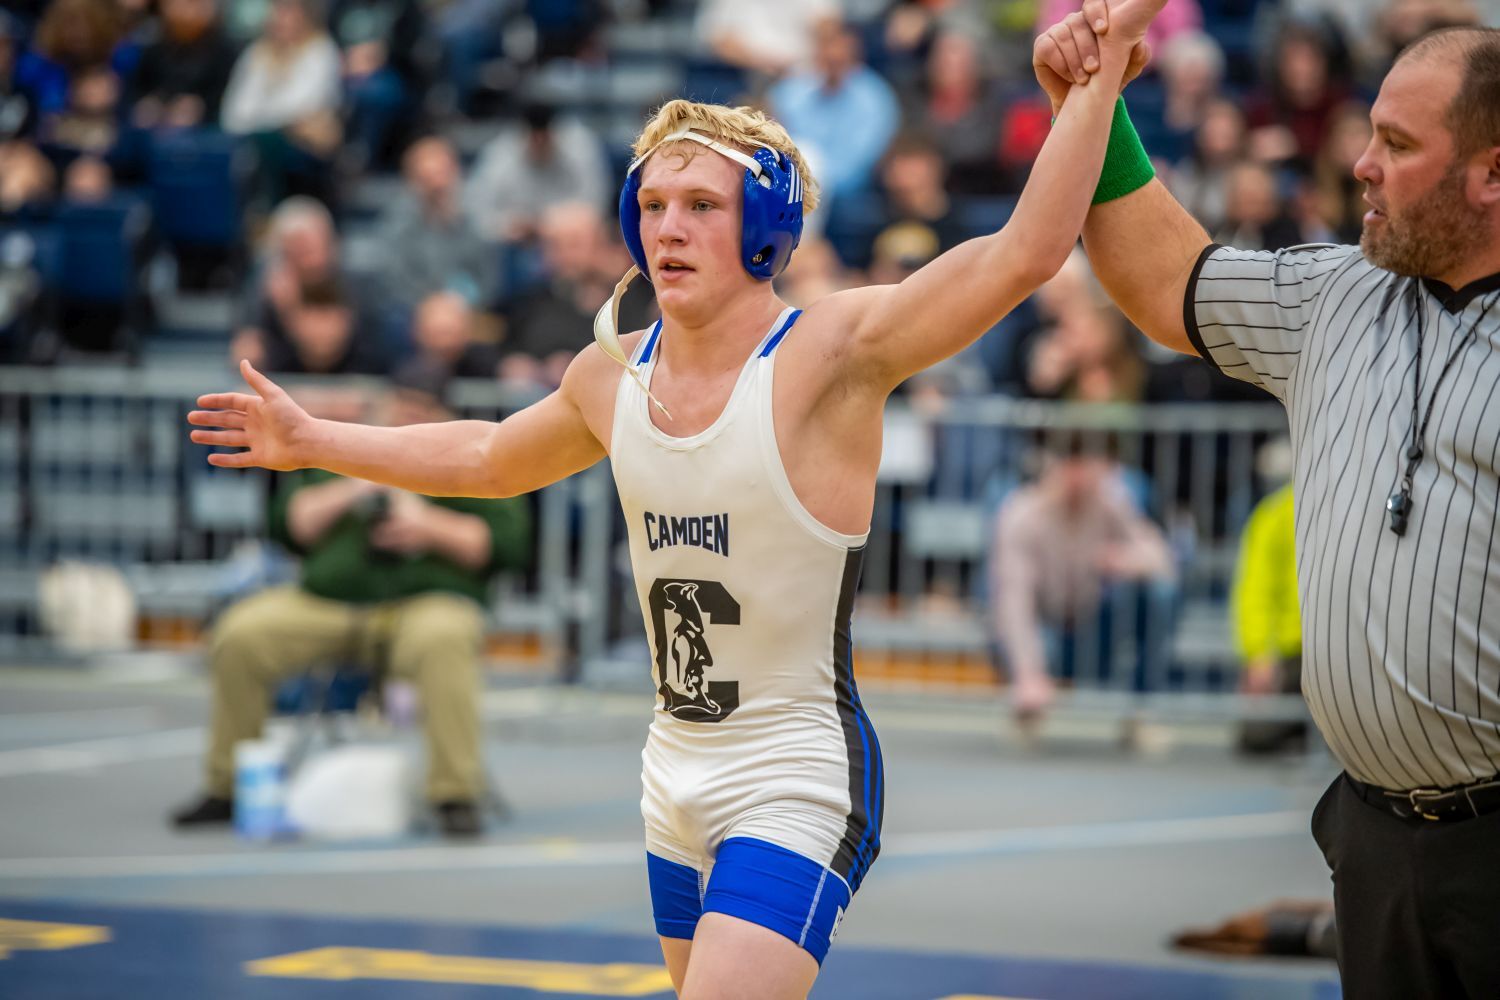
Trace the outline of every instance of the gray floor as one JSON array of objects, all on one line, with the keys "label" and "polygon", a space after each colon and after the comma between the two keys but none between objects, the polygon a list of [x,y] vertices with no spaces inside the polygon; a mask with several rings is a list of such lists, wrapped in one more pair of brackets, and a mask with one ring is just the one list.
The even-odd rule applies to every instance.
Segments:
[{"label": "gray floor", "polygon": [[[492,774],[517,813],[476,845],[451,845],[431,836],[360,845],[250,845],[227,833],[175,835],[162,818],[196,789],[206,701],[200,679],[121,672],[0,668],[0,917],[5,899],[398,917],[413,920],[650,934],[638,810],[638,759],[650,697],[499,684],[486,695],[487,755]],[[988,699],[942,699],[870,692],[866,698],[884,747],[888,781],[884,851],[841,929],[839,942],[906,951],[1109,960],[1184,968],[1224,968],[1224,963],[1175,954],[1164,943],[1172,932],[1280,898],[1328,898],[1328,874],[1305,829],[1310,808],[1333,772],[1327,761],[1251,766],[1232,758],[1223,729],[1176,730],[1171,743],[1148,756],[1121,750],[1112,725],[1064,714],[1035,745],[1022,746]],[[1278,976],[1331,977],[1327,964],[1294,962],[1263,965]],[[1253,976],[1254,964],[1231,963]]]}]

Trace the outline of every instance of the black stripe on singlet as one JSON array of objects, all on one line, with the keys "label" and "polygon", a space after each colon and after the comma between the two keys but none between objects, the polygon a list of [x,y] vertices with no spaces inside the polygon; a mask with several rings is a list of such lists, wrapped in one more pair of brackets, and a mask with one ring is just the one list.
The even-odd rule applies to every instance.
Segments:
[{"label": "black stripe on singlet", "polygon": [[855,891],[881,849],[879,836],[883,810],[883,766],[880,749],[873,727],[861,704],[853,673],[852,646],[852,614],[865,548],[861,547],[848,550],[835,618],[833,639],[836,705],[845,740],[848,757],[850,811],[837,853],[831,866],[848,884],[851,892]]}]

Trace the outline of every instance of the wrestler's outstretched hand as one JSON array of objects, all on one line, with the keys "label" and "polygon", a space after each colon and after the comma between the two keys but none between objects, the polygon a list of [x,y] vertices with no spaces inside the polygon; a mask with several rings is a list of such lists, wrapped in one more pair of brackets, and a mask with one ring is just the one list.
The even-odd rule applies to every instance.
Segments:
[{"label": "wrestler's outstretched hand", "polygon": [[237,468],[258,467],[282,471],[304,467],[299,457],[316,421],[280,387],[259,372],[247,361],[241,361],[240,370],[254,394],[233,392],[202,395],[197,400],[199,408],[188,413],[188,422],[198,428],[190,432],[191,441],[202,444],[243,449],[238,451],[210,453],[208,463],[217,466]]}]

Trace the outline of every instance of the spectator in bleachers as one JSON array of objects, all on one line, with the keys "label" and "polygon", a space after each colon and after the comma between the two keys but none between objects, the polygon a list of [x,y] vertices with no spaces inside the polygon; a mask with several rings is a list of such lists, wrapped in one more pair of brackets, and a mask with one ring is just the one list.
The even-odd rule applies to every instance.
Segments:
[{"label": "spectator in bleachers", "polygon": [[841,7],[839,0],[763,0],[751,4],[738,0],[704,0],[698,11],[695,28],[699,38],[715,57],[725,63],[763,77],[773,78],[810,65],[813,59],[815,30],[822,24],[840,19]]},{"label": "spectator in bleachers", "polygon": [[70,154],[76,153],[106,155],[114,149],[119,138],[122,87],[120,79],[112,69],[100,67],[78,72],[71,83],[66,110],[39,120],[38,136],[46,147]]},{"label": "spectator in bleachers", "polygon": [[402,367],[402,371],[427,369],[440,371],[448,377],[494,379],[499,376],[500,354],[495,345],[478,341],[475,337],[475,316],[466,298],[452,291],[439,291],[430,295],[419,304],[414,314],[412,337],[417,353]]},{"label": "spectator in bleachers", "polygon": [[[1257,503],[1243,532],[1231,595],[1231,625],[1236,650],[1243,668],[1240,689],[1249,695],[1300,694],[1302,633],[1296,568],[1293,489],[1288,480],[1291,470],[1290,446],[1284,440],[1263,445],[1256,459],[1259,479],[1283,484]],[[1307,721],[1247,720],[1240,729],[1239,746],[1244,753],[1260,754],[1305,749]]]},{"label": "spectator in bleachers", "polygon": [[1222,225],[1227,214],[1229,178],[1234,168],[1248,153],[1248,134],[1244,114],[1233,101],[1217,100],[1209,105],[1195,135],[1191,153],[1168,172],[1165,180],[1174,197],[1202,224],[1211,231]]},{"label": "spectator in bleachers", "polygon": [[1163,85],[1164,99],[1159,122],[1154,122],[1150,138],[1146,140],[1153,155],[1172,163],[1180,160],[1191,152],[1194,139],[1214,103],[1220,99],[1225,65],[1224,53],[1212,37],[1200,31],[1183,31],[1167,41],[1155,61]]},{"label": "spectator in bleachers", "polygon": [[989,21],[975,0],[891,0],[878,20],[879,32],[871,56],[887,78],[903,93],[919,89],[924,74],[931,78],[933,52],[945,37],[961,38],[977,49],[990,40]]},{"label": "spectator in bleachers", "polygon": [[129,86],[130,99],[134,102],[129,117],[140,128],[187,128],[219,122],[221,104],[237,51],[224,35],[219,19],[218,0],[160,0],[160,36],[144,47]]},{"label": "spectator in bleachers", "polygon": [[[1120,467],[1107,454],[1107,443],[1090,439],[1086,432],[1072,432],[1047,441],[1036,482],[1014,489],[997,513],[989,566],[991,614],[998,652],[1012,683],[1011,707],[1022,721],[1043,714],[1054,699],[1054,675],[1069,679],[1094,673],[1118,683],[1121,664],[1113,640],[1120,633],[1135,637],[1134,690],[1144,690],[1149,664],[1165,657],[1168,637],[1166,623],[1174,567],[1170,547],[1161,529],[1140,511]],[[1123,611],[1132,620],[1121,629],[1112,618]]]},{"label": "spectator in bleachers", "polygon": [[880,188],[883,198],[881,228],[902,222],[918,222],[931,229],[938,239],[940,253],[963,241],[963,221],[957,218],[947,184],[947,167],[937,146],[920,134],[908,133],[895,138],[880,165]]},{"label": "spectator in bleachers", "polygon": [[258,154],[258,201],[261,207],[277,204],[288,194],[305,192],[329,203],[334,199],[329,175],[332,159],[343,138],[339,119],[341,64],[340,51],[316,18],[312,0],[274,0],[260,37],[243,52],[234,65],[223,99],[222,122],[226,132],[253,136]]},{"label": "spectator in bleachers", "polygon": [[52,198],[56,178],[53,166],[31,143],[18,139],[0,143],[0,217],[17,213],[28,207],[44,205]]},{"label": "spectator in bleachers", "polygon": [[853,286],[853,277],[847,272],[831,244],[821,236],[804,236],[787,268],[777,280],[777,290],[781,298],[789,304],[799,308],[809,305],[828,294]]},{"label": "spectator in bleachers", "polygon": [[119,7],[111,0],[55,0],[37,25],[29,49],[21,56],[16,69],[16,86],[26,94],[35,113],[37,135],[41,140],[67,143],[68,121],[81,113],[86,119],[100,112],[113,112],[119,97],[118,73],[126,61],[121,43],[126,28]]},{"label": "spectator in bleachers", "polygon": [[[1362,79],[1372,89],[1376,89],[1389,71],[1397,55],[1410,44],[1430,31],[1446,27],[1500,25],[1500,0],[1385,0],[1376,5],[1378,9],[1371,10],[1373,30],[1361,33],[1363,43],[1359,48],[1364,61]],[[1340,16],[1336,2],[1329,13]]]},{"label": "spectator in bleachers", "polygon": [[31,101],[17,80],[17,70],[24,38],[20,23],[5,11],[0,9],[0,142],[28,133],[32,127],[33,110]]},{"label": "spectator in bleachers", "polygon": [[947,190],[963,194],[996,194],[1014,189],[1014,181],[1000,169],[997,157],[1004,104],[983,66],[983,54],[974,36],[953,31],[944,31],[933,40],[926,62],[926,73],[920,86],[909,91],[906,121],[919,125],[933,136],[948,167]]},{"label": "spectator in bleachers", "polygon": [[232,361],[247,358],[257,365],[273,353],[285,353],[290,339],[286,328],[306,286],[334,281],[341,285],[361,318],[356,322],[362,327],[368,324],[373,313],[358,281],[341,268],[339,241],[326,206],[309,197],[292,197],[278,207],[271,220],[268,259],[258,273],[251,277],[230,351]]},{"label": "spectator in bleachers", "polygon": [[66,202],[77,204],[94,204],[107,201],[114,192],[114,177],[110,166],[100,158],[86,155],[76,158],[64,172],[63,197]]},{"label": "spectator in bleachers", "polygon": [[268,345],[265,354],[266,371],[290,374],[330,375],[383,375],[391,373],[391,366],[378,331],[372,328],[337,280],[328,280],[303,286],[286,320],[287,341],[281,345]]},{"label": "spectator in bleachers", "polygon": [[612,189],[607,158],[598,134],[578,121],[559,117],[551,106],[534,102],[523,109],[521,121],[503,130],[483,148],[468,184],[466,203],[482,236],[493,241],[510,243],[534,239],[541,215],[554,206],[581,201],[602,212]]},{"label": "spectator in bleachers", "polygon": [[1269,162],[1296,161],[1305,167],[1310,165],[1325,140],[1329,123],[1335,110],[1352,96],[1345,74],[1336,73],[1333,63],[1334,40],[1325,26],[1290,20],[1278,31],[1268,72],[1270,76],[1246,102],[1246,113],[1251,132],[1251,150],[1256,159]]},{"label": "spectator in bleachers", "polygon": [[850,26],[833,21],[822,21],[816,26],[812,68],[792,72],[773,86],[768,94],[769,106],[804,153],[820,182],[825,199],[868,189],[878,163],[899,125],[899,106],[890,85],[863,62],[860,39]]},{"label": "spectator in bleachers", "polygon": [[1365,185],[1354,176],[1353,167],[1367,146],[1371,135],[1369,108],[1359,103],[1349,103],[1336,112],[1324,143],[1315,161],[1312,177],[1318,239],[1348,245],[1358,243],[1367,206],[1363,199]]},{"label": "spectator in bleachers", "polygon": [[1036,305],[1046,324],[1032,345],[1026,387],[1031,396],[1093,403],[1140,402],[1145,394],[1147,370],[1127,320],[1098,287],[1084,253],[1075,250],[1059,273],[1037,291]]},{"label": "spectator in bleachers", "polygon": [[497,257],[492,247],[486,244],[470,214],[464,211],[461,166],[453,146],[442,137],[428,136],[414,143],[403,156],[403,170],[406,182],[404,194],[387,208],[380,222],[380,282],[383,294],[398,311],[407,317],[420,301],[441,290],[458,291],[473,304],[489,303],[493,297]]},{"label": "spectator in bleachers", "polygon": [[[204,796],[172,816],[178,828],[229,823],[234,813],[234,744],[259,736],[278,681],[320,665],[356,664],[378,675],[414,681],[421,697],[427,746],[427,797],[447,835],[474,835],[482,829],[478,806],[484,789],[479,707],[485,606],[489,583],[495,572],[523,567],[530,551],[530,511],[525,499],[428,498],[313,469],[288,474],[270,504],[270,536],[302,557],[300,583],[266,590],[231,607],[216,624],[209,645],[213,706]],[[406,379],[383,400],[385,422],[391,426],[453,419],[439,382]]]},{"label": "spectator in bleachers", "polygon": [[883,229],[874,240],[868,278],[869,285],[890,285],[899,284],[942,253],[941,237],[933,227],[921,221],[906,220],[896,222]]},{"label": "spectator in bleachers", "polygon": [[355,165],[387,163],[390,144],[402,117],[411,114],[426,85],[416,52],[425,30],[425,18],[416,0],[333,0],[328,14],[329,33],[341,51],[343,81],[349,107],[348,128],[348,151]]},{"label": "spectator in bleachers", "polygon": [[1299,225],[1291,214],[1278,188],[1278,178],[1270,167],[1261,162],[1244,161],[1231,168],[1228,179],[1225,219],[1213,232],[1215,241],[1247,250],[1273,250],[1305,243]]},{"label": "spectator in bleachers", "polygon": [[[502,345],[502,376],[508,381],[550,388],[558,386],[568,363],[579,350],[593,342],[593,319],[599,307],[608,300],[620,273],[628,266],[620,258],[623,251],[609,240],[601,213],[589,203],[573,202],[550,207],[541,217],[539,234],[544,278],[541,284],[519,297],[507,310],[507,333]],[[619,329],[636,330],[646,325],[649,286],[640,283],[621,301]]]}]

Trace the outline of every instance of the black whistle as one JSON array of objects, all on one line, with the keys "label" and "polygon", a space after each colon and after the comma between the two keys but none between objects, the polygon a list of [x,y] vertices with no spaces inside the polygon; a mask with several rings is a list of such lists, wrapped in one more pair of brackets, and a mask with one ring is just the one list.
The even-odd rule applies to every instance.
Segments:
[{"label": "black whistle", "polygon": [[1389,529],[1400,537],[1405,535],[1413,504],[1411,495],[1406,489],[1390,494],[1385,505],[1389,515]]}]

